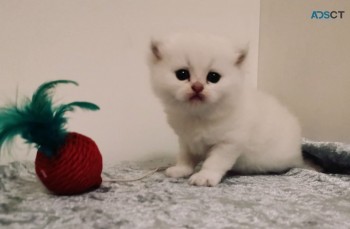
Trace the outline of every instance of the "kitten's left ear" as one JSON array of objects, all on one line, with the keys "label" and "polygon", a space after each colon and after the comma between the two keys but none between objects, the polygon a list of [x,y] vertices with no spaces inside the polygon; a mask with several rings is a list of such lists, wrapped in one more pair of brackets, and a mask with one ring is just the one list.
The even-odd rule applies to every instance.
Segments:
[{"label": "kitten's left ear", "polygon": [[151,48],[152,56],[153,59],[156,63],[156,61],[160,61],[162,59],[162,55],[160,51],[160,42],[152,39],[150,47]]},{"label": "kitten's left ear", "polygon": [[239,50],[237,60],[236,58],[235,64],[237,67],[241,67],[245,61],[247,57],[248,53],[248,48],[244,48],[244,49]]}]

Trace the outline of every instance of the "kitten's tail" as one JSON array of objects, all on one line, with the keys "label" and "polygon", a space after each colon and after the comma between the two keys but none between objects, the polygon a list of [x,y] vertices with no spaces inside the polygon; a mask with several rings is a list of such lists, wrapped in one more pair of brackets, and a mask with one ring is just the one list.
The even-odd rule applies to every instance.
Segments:
[{"label": "kitten's tail", "polygon": [[343,143],[317,142],[308,141],[304,141],[302,148],[302,152],[304,159],[306,163],[316,165],[316,167],[320,168],[322,172],[329,173],[350,174],[350,146]]}]

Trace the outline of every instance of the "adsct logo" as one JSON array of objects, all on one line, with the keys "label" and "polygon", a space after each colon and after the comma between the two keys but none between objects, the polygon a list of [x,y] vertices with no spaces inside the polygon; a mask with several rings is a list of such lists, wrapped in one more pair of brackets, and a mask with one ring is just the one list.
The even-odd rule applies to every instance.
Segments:
[{"label": "adsct logo", "polygon": [[311,19],[343,19],[345,12],[346,11],[313,11],[311,17]]}]

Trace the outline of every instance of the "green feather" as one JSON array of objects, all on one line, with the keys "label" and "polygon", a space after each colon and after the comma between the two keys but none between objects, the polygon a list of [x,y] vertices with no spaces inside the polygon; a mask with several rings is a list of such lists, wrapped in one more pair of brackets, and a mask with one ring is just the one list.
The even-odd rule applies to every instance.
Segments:
[{"label": "green feather", "polygon": [[64,114],[69,111],[71,112],[78,108],[86,110],[99,110],[98,106],[92,103],[86,102],[74,102],[57,106],[54,106],[52,99],[53,97],[53,89],[59,84],[70,84],[78,85],[75,81],[65,80],[58,80],[44,83],[36,90],[31,99],[26,98],[22,105],[11,105],[0,108],[0,148],[9,143],[18,135],[25,139],[28,144],[35,144],[37,148],[47,156],[54,156],[58,148],[64,144],[65,137],[67,133],[66,127],[67,119]]},{"label": "green feather", "polygon": [[59,112],[74,111],[75,106],[76,107],[80,107],[79,108],[87,110],[91,110],[96,111],[94,110],[99,110],[99,107],[97,105],[87,102],[76,101],[71,103],[62,105],[59,108],[58,107],[56,112]]}]

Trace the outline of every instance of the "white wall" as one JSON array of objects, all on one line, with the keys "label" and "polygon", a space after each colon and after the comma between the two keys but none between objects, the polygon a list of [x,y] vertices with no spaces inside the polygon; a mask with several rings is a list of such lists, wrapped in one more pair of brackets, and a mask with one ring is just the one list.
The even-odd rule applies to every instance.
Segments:
[{"label": "white wall", "polygon": [[[50,1],[0,0],[0,104],[4,104],[9,99],[14,99],[17,84],[21,95],[30,95],[37,86],[45,81],[57,79],[71,79],[79,82],[81,87],[61,86],[56,95],[62,101],[85,100],[97,103],[103,109],[95,113],[77,112],[72,115],[68,129],[83,133],[91,137],[97,142],[103,154],[105,163],[112,163],[117,160],[160,153],[174,153],[177,149],[177,141],[175,136],[167,125],[160,105],[151,92],[148,77],[148,71],[145,59],[149,41],[151,37],[175,31],[193,30],[223,34],[245,42],[250,41],[250,68],[249,79],[252,84],[256,84],[259,28],[259,0],[157,0],[139,1],[117,0],[111,1],[74,0]],[[21,155],[26,159],[34,157],[35,153],[26,154],[27,150],[21,145],[14,148],[15,160]]]},{"label": "white wall", "polygon": [[[310,139],[322,141],[340,141],[350,143],[350,9],[350,0],[291,0],[287,1],[273,0],[263,0],[261,4],[261,13],[259,63],[259,74],[258,87],[275,95],[290,107],[298,117],[301,122],[304,136]],[[345,11],[342,19],[310,19],[314,10]]]}]

